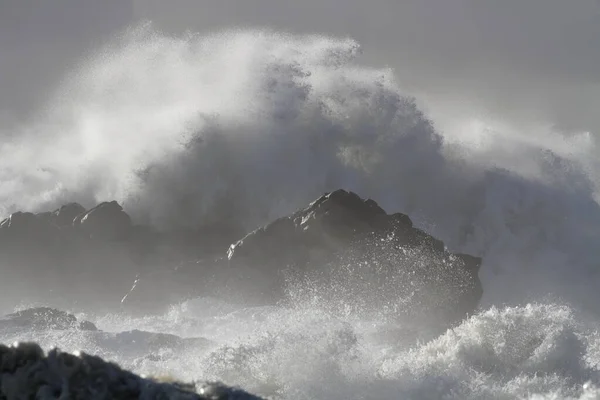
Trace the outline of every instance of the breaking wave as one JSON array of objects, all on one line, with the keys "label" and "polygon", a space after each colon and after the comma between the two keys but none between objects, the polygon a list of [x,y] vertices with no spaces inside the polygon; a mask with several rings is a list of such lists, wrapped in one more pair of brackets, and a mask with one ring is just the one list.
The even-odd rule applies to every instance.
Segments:
[{"label": "breaking wave", "polygon": [[37,339],[46,349],[58,345],[66,351],[82,350],[99,355],[143,374],[174,376],[180,379],[218,379],[276,399],[473,399],[566,399],[597,399],[600,393],[596,388],[600,383],[600,339],[597,322],[591,322],[569,307],[553,304],[536,304],[502,309],[493,307],[476,315],[438,337],[428,337],[404,324],[373,318],[339,317],[321,309],[299,305],[293,308],[271,307],[240,308],[209,298],[199,298],[174,307],[165,315],[135,319],[111,315],[98,318],[95,322],[102,331],[83,331],[74,329],[63,331],[0,331],[2,341]]},{"label": "breaking wave", "polygon": [[[126,32],[69,72],[46,111],[28,125],[6,133],[0,149],[0,212],[48,209],[72,200],[88,206],[107,199],[118,199],[135,221],[161,227],[233,225],[248,230],[303,205],[324,192],[342,187],[377,200],[388,212],[405,212],[420,226],[443,240],[452,249],[485,257],[480,274],[485,289],[480,313],[436,339],[407,326],[388,326],[386,320],[333,316],[325,308],[298,297],[297,308],[234,309],[225,303],[208,315],[215,305],[202,302],[202,311],[192,312],[194,301],[175,306],[170,314],[133,320],[116,315],[99,317],[98,325],[116,334],[138,328],[212,340],[213,347],[180,347],[159,360],[117,350],[122,337],[66,331],[32,333],[43,345],[83,349],[111,357],[138,371],[171,371],[185,378],[223,379],[255,391],[290,398],[441,398],[520,398],[537,393],[548,398],[595,398],[600,346],[597,333],[600,211],[597,201],[596,139],[589,133],[574,133],[567,137],[546,128],[524,132],[512,127],[469,121],[459,126],[474,131],[469,141],[465,135],[437,128],[395,79],[393,71],[360,65],[360,47],[354,40],[316,36],[297,36],[267,31],[228,31],[205,36],[170,37],[146,25]],[[31,337],[30,332],[1,333],[2,341]],[[415,336],[427,345],[404,339]]]}]

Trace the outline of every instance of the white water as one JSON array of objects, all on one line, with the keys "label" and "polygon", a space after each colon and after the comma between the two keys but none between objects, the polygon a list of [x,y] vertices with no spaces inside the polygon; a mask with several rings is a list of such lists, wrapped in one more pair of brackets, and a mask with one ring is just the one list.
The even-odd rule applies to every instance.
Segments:
[{"label": "white water", "polygon": [[598,381],[599,344],[597,330],[600,275],[597,270],[600,211],[597,204],[596,138],[588,133],[574,133],[567,138],[542,126],[521,128],[494,121],[454,121],[453,128],[438,133],[404,94],[392,71],[359,66],[355,58],[361,53],[355,41],[332,38],[287,36],[270,32],[228,32],[211,36],[167,37],[147,26],[128,33],[71,71],[44,115],[16,131],[0,145],[0,204],[5,214],[15,209],[41,210],[74,200],[89,205],[105,199],[118,199],[135,220],[161,227],[237,222],[248,229],[297,208],[327,190],[343,187],[376,199],[387,211],[403,211],[453,249],[484,256],[480,277],[484,285],[482,311],[455,329],[425,344],[432,337],[407,321],[394,323],[380,316],[354,312],[331,315],[320,301],[302,300],[292,310],[278,307],[250,309],[202,298],[174,307],[167,316],[133,319],[116,315],[90,316],[104,331],[123,332],[139,329],[214,340],[212,346],[190,346],[160,361],[144,359],[145,350],[101,334],[73,332],[3,332],[0,339],[5,342],[27,338],[68,349],[82,349],[114,359],[139,372],[168,372],[185,379],[221,379],[255,391],[291,399],[514,398],[533,396],[593,398],[596,389],[583,384]]},{"label": "white water", "polygon": [[[98,327],[108,332],[57,331],[29,332],[19,331],[3,332],[2,341],[37,340],[46,348],[58,346],[67,351],[83,350],[118,362],[125,367],[144,374],[168,375],[183,379],[216,379],[242,386],[255,393],[287,399],[511,399],[541,396],[545,398],[597,398],[600,394],[593,384],[600,384],[600,337],[597,323],[586,320],[567,307],[550,304],[539,304],[503,309],[492,308],[482,312],[433,340],[418,328],[377,318],[337,317],[318,308],[306,307],[287,308],[275,307],[251,308],[238,307],[203,297],[175,307],[167,315],[134,319],[110,315],[97,319]],[[209,342],[155,345],[148,334],[130,331],[135,329],[174,334],[189,338],[207,338]]]}]

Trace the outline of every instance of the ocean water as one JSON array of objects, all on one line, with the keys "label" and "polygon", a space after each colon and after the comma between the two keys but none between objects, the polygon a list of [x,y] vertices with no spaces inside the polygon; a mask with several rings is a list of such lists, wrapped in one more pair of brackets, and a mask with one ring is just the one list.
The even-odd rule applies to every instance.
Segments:
[{"label": "ocean water", "polygon": [[[597,138],[590,132],[557,132],[545,125],[523,127],[477,118],[454,121],[452,129],[438,125],[395,79],[393,70],[362,66],[360,45],[353,40],[319,36],[297,36],[268,31],[229,31],[206,35],[168,36],[145,24],[126,32],[73,67],[42,114],[27,123],[4,133],[0,151],[0,210],[3,215],[16,210],[45,210],[73,200],[89,206],[104,200],[118,199],[135,221],[162,229],[218,223],[236,223],[248,230],[299,207],[326,191],[343,187],[378,201],[387,211],[408,213],[416,224],[444,241],[450,249],[484,257],[480,275],[485,290],[478,312],[446,332],[434,332],[417,322],[394,318],[393,307],[410,307],[410,301],[381,310],[369,308],[356,292],[349,298],[331,298],[289,287],[290,302],[266,307],[247,307],[223,298],[200,297],[173,306],[161,316],[104,314],[89,310],[69,310],[96,323],[103,332],[2,329],[0,342],[36,340],[46,348],[56,347],[98,354],[143,374],[169,374],[182,379],[218,379],[260,394],[285,399],[435,399],[600,398],[599,287],[598,263],[600,222]],[[28,305],[26,292],[20,305],[4,304],[3,309]]]}]

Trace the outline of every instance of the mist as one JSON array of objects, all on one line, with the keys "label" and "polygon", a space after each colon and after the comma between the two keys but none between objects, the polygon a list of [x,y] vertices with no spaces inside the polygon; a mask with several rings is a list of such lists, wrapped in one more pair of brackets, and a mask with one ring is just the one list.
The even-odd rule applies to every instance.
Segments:
[{"label": "mist", "polygon": [[[523,398],[535,393],[552,398],[577,398],[597,390],[584,382],[600,383],[598,325],[600,234],[600,165],[598,161],[598,85],[600,6],[594,1],[409,0],[401,2],[235,0],[170,2],[143,0],[116,2],[7,0],[0,4],[0,217],[18,210],[42,212],[76,200],[86,209],[111,199],[123,205],[130,241],[99,239],[67,218],[64,227],[52,226],[52,215],[30,217],[49,230],[36,239],[36,225],[25,225],[21,233],[6,230],[2,263],[2,311],[42,304],[83,311],[101,330],[1,329],[2,341],[37,340],[46,348],[59,344],[70,351],[82,348],[142,373],[176,373],[179,377],[223,380],[282,398],[398,398],[399,394],[415,398]],[[256,273],[232,268],[224,250],[231,241],[340,187],[376,201],[389,213],[406,212],[414,225],[444,242],[444,250],[483,258],[478,274],[484,293],[475,312],[436,339],[415,322],[399,319],[395,310],[412,305],[414,270],[426,257],[389,270],[390,278],[373,292],[368,276],[378,257],[362,254],[325,285],[283,282],[286,301],[264,306],[236,300],[228,292],[259,292],[279,270]],[[159,303],[165,307],[138,318],[124,312],[123,297],[138,292],[148,309]],[[205,237],[221,232],[232,236],[202,248]],[[390,313],[369,309],[371,300],[387,309]],[[169,333],[156,350],[156,333]],[[22,262],[16,269],[10,254]]]},{"label": "mist", "polygon": [[600,6],[596,0],[576,0],[571,2],[532,0],[523,1],[411,0],[396,2],[377,0],[370,2],[328,0],[324,1],[282,2],[271,0],[237,1],[200,1],[178,0],[168,4],[150,0],[93,2],[64,0],[53,2],[7,0],[2,2],[0,16],[2,56],[0,108],[8,117],[38,107],[74,62],[129,24],[149,19],[160,29],[175,33],[190,31],[206,32],[233,27],[266,27],[298,33],[321,33],[354,38],[363,46],[364,54],[363,63],[392,67],[403,87],[418,94],[423,104],[436,115],[436,122],[448,131],[456,128],[456,117],[487,119],[554,128],[563,133],[596,131],[599,121],[595,111],[598,105],[597,65],[600,60],[600,46],[596,39],[600,33]]},{"label": "mist", "polygon": [[[267,29],[222,30],[209,34],[170,34],[147,22],[131,27],[76,65],[59,85],[43,113],[9,132],[0,149],[0,200],[4,216],[16,210],[45,211],[74,200],[89,208],[102,201],[117,199],[136,222],[160,229],[222,225],[236,225],[246,232],[301,207],[324,192],[342,187],[378,201],[389,212],[407,212],[418,226],[442,239],[451,249],[483,256],[486,261],[480,273],[488,302],[514,302],[553,291],[588,305],[596,302],[593,268],[600,212],[595,199],[598,194],[595,138],[588,133],[566,135],[545,126],[524,123],[515,128],[515,120],[466,120],[458,113],[451,116],[459,130],[445,131],[435,112],[423,112],[419,98],[414,99],[391,68],[371,67],[364,64],[364,46],[349,37],[290,34]],[[570,274],[575,267],[586,279],[591,290],[574,289],[582,282]],[[510,294],[504,290],[509,281],[513,287]]]},{"label": "mist", "polygon": [[547,124],[565,131],[594,130],[599,121],[594,112],[598,91],[596,80],[600,49],[596,39],[599,33],[600,4],[593,0],[578,0],[570,2],[529,0],[525,1],[412,0],[396,2],[378,0],[370,2],[328,0],[324,1],[286,2],[259,0],[248,2],[179,1],[168,5],[150,1],[135,2],[139,14],[154,20],[163,28],[175,31],[189,29],[206,31],[227,26],[266,26],[302,33],[318,32],[353,37],[364,47],[366,62],[392,67],[404,87],[422,93],[438,112],[441,107],[452,106],[453,111],[468,117],[495,117],[534,124]]}]

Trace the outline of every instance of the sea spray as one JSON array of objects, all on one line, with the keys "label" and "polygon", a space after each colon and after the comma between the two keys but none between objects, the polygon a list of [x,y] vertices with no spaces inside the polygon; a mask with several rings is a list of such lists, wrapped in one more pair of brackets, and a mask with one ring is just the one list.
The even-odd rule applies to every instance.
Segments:
[{"label": "sea spray", "polygon": [[[599,325],[567,306],[547,303],[507,308],[492,308],[477,314],[437,337],[415,336],[410,332],[409,321],[405,323],[381,318],[377,314],[370,319],[361,316],[336,314],[310,305],[297,304],[293,307],[246,307],[218,302],[210,298],[199,298],[174,307],[169,313],[151,317],[134,318],[115,315],[100,317],[94,321],[103,332],[38,330],[0,332],[1,341],[37,339],[46,350],[59,343],[65,351],[82,350],[118,362],[124,367],[146,375],[169,375],[185,381],[215,379],[241,386],[260,395],[281,399],[360,399],[365,398],[390,399],[482,399],[567,398],[587,398],[598,395],[600,351]],[[191,342],[184,346],[177,341],[163,342],[161,351],[156,351],[157,339],[146,331],[176,334]],[[124,336],[134,339],[136,344],[122,340]],[[152,349],[152,354],[144,353],[144,347]],[[191,338],[205,338],[194,342]]]},{"label": "sea spray", "polygon": [[341,187],[377,200],[388,212],[407,212],[416,224],[443,240],[452,250],[473,253],[485,258],[480,274],[485,289],[480,313],[437,338],[423,334],[408,321],[391,323],[379,314],[335,313],[311,299],[299,298],[293,307],[249,308],[199,299],[176,306],[166,315],[133,319],[119,315],[97,316],[100,327],[116,333],[140,328],[215,341],[213,347],[164,352],[163,358],[122,357],[117,343],[100,345],[82,332],[3,332],[2,342],[31,339],[53,346],[107,353],[126,366],[144,372],[174,371],[186,380],[219,375],[255,391],[287,398],[526,398],[536,394],[549,398],[593,398],[598,380],[598,273],[600,218],[597,197],[596,139],[587,133],[576,133],[571,141],[546,128],[533,133],[503,126],[490,133],[485,120],[474,135],[482,140],[468,142],[437,128],[397,83],[391,70],[359,66],[360,47],[353,40],[316,36],[297,36],[267,31],[231,31],[208,35],[168,36],[147,25],[129,31],[71,70],[44,114],[13,132],[0,146],[0,206],[4,215],[18,209],[43,210],[74,200],[90,207],[100,200],[118,199],[137,222],[161,228],[235,223],[248,230],[296,209],[324,192]]}]

